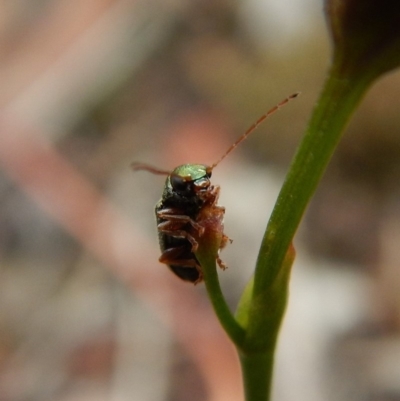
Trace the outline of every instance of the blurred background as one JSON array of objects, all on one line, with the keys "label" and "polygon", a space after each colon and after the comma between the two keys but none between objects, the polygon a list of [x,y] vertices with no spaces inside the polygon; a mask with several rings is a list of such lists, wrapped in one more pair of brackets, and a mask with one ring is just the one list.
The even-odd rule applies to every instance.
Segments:
[{"label": "blurred background", "polygon": [[[91,400],[187,401],[243,400],[240,374],[235,352],[216,322],[202,286],[181,282],[157,261],[159,256],[154,212],[165,178],[130,170],[131,161],[146,162],[167,170],[186,162],[212,164],[263,113],[293,92],[302,91],[302,96],[274,115],[213,172],[214,183],[222,186],[220,203],[226,207],[225,231],[233,241],[221,255],[230,268],[220,275],[226,295],[233,307],[252,272],[262,234],[286,171],[318,95],[329,64],[330,49],[321,0],[250,0],[246,1],[210,0],[16,0],[0,2],[0,364],[0,401]],[[294,268],[290,301],[279,344],[275,374],[274,399],[282,401],[347,400],[400,401],[400,198],[399,72],[381,79],[369,92],[350,125],[306,215],[296,239],[297,259]]]}]

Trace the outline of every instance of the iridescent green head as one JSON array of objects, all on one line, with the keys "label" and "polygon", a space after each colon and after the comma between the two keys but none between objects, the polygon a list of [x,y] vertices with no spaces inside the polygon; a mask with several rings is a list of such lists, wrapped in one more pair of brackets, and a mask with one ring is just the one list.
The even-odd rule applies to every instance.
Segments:
[{"label": "iridescent green head", "polygon": [[185,164],[175,168],[171,173],[167,179],[167,186],[173,191],[182,196],[194,196],[200,192],[208,189],[210,185],[210,179],[212,171],[211,167],[199,164]]}]

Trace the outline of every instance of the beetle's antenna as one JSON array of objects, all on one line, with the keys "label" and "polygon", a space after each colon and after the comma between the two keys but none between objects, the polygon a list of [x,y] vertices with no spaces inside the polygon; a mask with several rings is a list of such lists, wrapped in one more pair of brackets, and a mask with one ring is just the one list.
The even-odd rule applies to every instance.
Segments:
[{"label": "beetle's antenna", "polygon": [[162,170],[153,166],[146,164],[137,162],[133,162],[132,164],[131,162],[131,166],[134,171],[147,171],[153,174],[160,175],[168,175],[171,173],[170,171]]},{"label": "beetle's antenna", "polygon": [[254,131],[255,131],[258,126],[271,115],[287,104],[290,101],[300,95],[300,91],[289,96],[283,100],[258,119],[254,124],[250,126],[246,132],[233,143],[218,161],[211,165],[211,170],[215,168],[226,156],[230,153],[243,141]]}]

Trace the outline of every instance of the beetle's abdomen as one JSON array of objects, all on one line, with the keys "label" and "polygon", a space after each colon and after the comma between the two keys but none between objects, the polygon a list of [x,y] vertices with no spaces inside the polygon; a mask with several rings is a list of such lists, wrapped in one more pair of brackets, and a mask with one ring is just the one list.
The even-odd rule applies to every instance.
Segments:
[{"label": "beetle's abdomen", "polygon": [[199,280],[200,276],[199,272],[196,268],[192,267],[179,266],[173,265],[169,265],[169,267],[173,273],[174,273],[180,278],[185,281],[187,281],[195,283]]}]

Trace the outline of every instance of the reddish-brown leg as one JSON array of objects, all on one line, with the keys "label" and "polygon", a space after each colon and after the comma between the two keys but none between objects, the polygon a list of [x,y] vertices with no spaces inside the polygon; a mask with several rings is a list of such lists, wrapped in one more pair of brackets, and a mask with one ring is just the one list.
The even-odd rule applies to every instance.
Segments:
[{"label": "reddish-brown leg", "polygon": [[160,223],[158,226],[159,231],[167,235],[171,236],[175,238],[184,238],[186,239],[190,242],[192,246],[191,250],[192,252],[196,252],[198,248],[198,243],[194,237],[186,231],[184,230],[177,230],[175,229],[171,230],[167,229],[170,227],[166,226],[160,226],[165,223]]},{"label": "reddish-brown leg", "polygon": [[182,247],[171,248],[164,251],[160,257],[159,260],[161,263],[169,265],[174,265],[190,267],[195,267],[201,273],[201,267],[194,258],[189,258],[187,254],[188,251],[186,247]]},{"label": "reddish-brown leg", "polygon": [[180,210],[171,208],[167,208],[156,212],[158,217],[165,220],[169,222],[176,223],[189,224],[198,231],[199,235],[201,236],[204,232],[204,228],[187,215],[182,215]]}]

